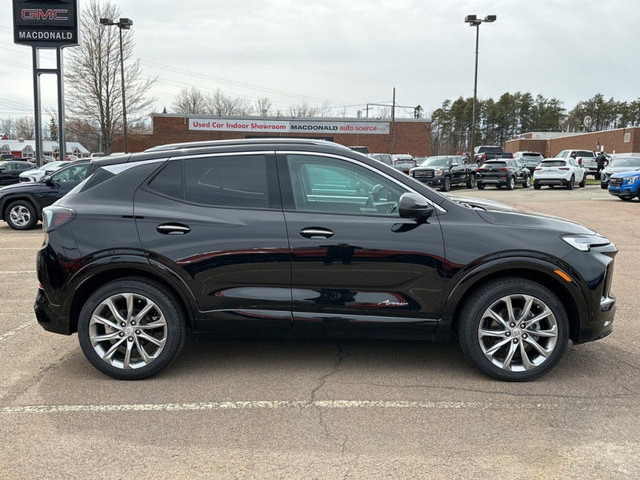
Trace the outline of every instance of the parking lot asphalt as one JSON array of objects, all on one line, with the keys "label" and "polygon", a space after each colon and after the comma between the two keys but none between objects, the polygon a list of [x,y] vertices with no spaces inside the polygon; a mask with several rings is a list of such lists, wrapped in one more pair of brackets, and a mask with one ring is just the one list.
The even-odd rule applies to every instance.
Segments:
[{"label": "parking lot asphalt", "polygon": [[16,232],[0,223],[0,478],[389,478],[631,478],[640,476],[640,342],[636,330],[640,301],[640,201],[622,202],[595,185],[582,189],[454,190],[452,194],[490,198],[525,210],[563,217],[583,223],[609,237],[619,247],[612,290],[619,301],[613,335],[596,342],[570,347],[553,372],[533,382],[518,384],[497,382],[477,372],[455,344],[385,341],[263,341],[223,340],[207,342],[188,340],[179,358],[157,377],[137,382],[116,381],[102,375],[85,360],[75,337],[47,333],[36,324],[32,306],[36,291],[35,254],[42,241],[42,231]]}]

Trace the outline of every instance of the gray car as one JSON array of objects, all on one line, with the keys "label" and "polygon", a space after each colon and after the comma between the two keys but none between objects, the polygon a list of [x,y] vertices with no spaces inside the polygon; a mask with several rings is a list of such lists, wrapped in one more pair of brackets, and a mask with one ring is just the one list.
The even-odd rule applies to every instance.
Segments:
[{"label": "gray car", "polygon": [[607,189],[609,184],[609,180],[612,175],[616,173],[623,173],[635,171],[640,171],[640,156],[632,157],[633,156],[625,157],[616,157],[611,160],[609,164],[601,173],[601,189]]}]

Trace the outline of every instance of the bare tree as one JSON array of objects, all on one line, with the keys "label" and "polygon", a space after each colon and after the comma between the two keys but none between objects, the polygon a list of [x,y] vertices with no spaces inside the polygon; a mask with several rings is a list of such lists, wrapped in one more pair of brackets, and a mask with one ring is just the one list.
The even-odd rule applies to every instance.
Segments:
[{"label": "bare tree", "polygon": [[252,109],[248,102],[246,100],[239,97],[232,97],[226,94],[220,89],[216,89],[209,98],[208,109],[208,113],[221,116],[228,115],[247,115],[251,113]]},{"label": "bare tree", "polygon": [[207,113],[208,109],[209,100],[204,93],[194,87],[190,87],[182,89],[173,104],[173,108],[177,113],[188,114],[203,114]]},{"label": "bare tree", "polygon": [[299,104],[290,106],[288,112],[289,116],[294,117],[314,117],[318,116],[320,110],[318,108],[310,106],[306,101]]},{"label": "bare tree", "polygon": [[35,139],[35,127],[34,118],[31,116],[24,116],[18,118],[15,122],[15,136],[19,139]]},{"label": "bare tree", "polygon": [[[118,7],[109,1],[91,0],[86,9],[82,11],[79,28],[84,32],[78,47],[68,49],[69,57],[65,76],[69,111],[80,116],[99,131],[100,145],[99,150],[106,152],[110,152],[113,139],[123,126],[122,97],[120,70],[119,29],[111,27],[102,27],[99,22],[100,18],[118,19],[120,13]],[[125,85],[128,123],[137,124],[155,99],[146,96],[155,79],[143,78],[139,60],[133,58],[134,43],[131,30],[123,30],[123,58],[125,74]]]},{"label": "bare tree", "polygon": [[255,107],[256,111],[258,115],[263,116],[269,116],[273,105],[271,100],[267,97],[262,97],[256,100]]},{"label": "bare tree", "polygon": [[15,138],[15,121],[13,117],[8,117],[0,119],[0,134],[6,134],[8,138]]}]

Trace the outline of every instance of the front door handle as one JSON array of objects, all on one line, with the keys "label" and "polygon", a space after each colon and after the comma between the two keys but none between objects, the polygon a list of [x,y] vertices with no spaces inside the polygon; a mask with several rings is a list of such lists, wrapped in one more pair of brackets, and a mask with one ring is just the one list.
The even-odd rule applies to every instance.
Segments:
[{"label": "front door handle", "polygon": [[319,227],[308,227],[303,229],[298,233],[303,237],[311,239],[316,238],[322,238],[326,239],[330,238],[335,234],[331,230]]},{"label": "front door handle", "polygon": [[164,234],[173,235],[178,235],[185,234],[190,232],[190,227],[182,224],[178,224],[168,223],[169,224],[164,224],[157,226],[156,230],[160,233]]}]

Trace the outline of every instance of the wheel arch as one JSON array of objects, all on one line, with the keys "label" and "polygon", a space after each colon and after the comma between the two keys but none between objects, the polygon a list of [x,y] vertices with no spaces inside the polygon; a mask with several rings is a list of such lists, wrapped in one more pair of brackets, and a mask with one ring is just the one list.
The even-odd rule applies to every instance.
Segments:
[{"label": "wheel arch", "polygon": [[459,314],[467,300],[474,292],[491,281],[507,278],[524,278],[535,282],[547,288],[557,296],[565,307],[570,327],[569,338],[573,341],[578,341],[580,326],[580,318],[588,318],[588,309],[587,304],[574,279],[569,283],[553,272],[558,267],[550,264],[544,265],[533,263],[522,265],[495,265],[491,268],[486,268],[479,272],[473,272],[465,276],[454,288],[446,299],[442,318],[449,321],[452,330],[456,330],[459,320]]},{"label": "wheel arch", "polygon": [[19,194],[3,199],[0,205],[0,213],[2,221],[6,221],[6,218],[9,206],[16,201],[22,200],[29,202],[33,207],[36,213],[38,220],[41,220],[41,210],[38,205],[38,202],[35,201],[32,195],[28,194]]},{"label": "wheel arch", "polygon": [[193,329],[194,319],[192,314],[191,303],[183,290],[172,281],[155,272],[141,266],[142,265],[130,265],[113,268],[102,269],[83,279],[81,283],[74,289],[74,294],[69,306],[69,319],[70,333],[77,332],[79,315],[83,306],[93,292],[106,283],[125,278],[142,280],[155,284],[162,289],[174,296],[178,303],[178,307],[182,312],[186,321],[186,327]]}]

